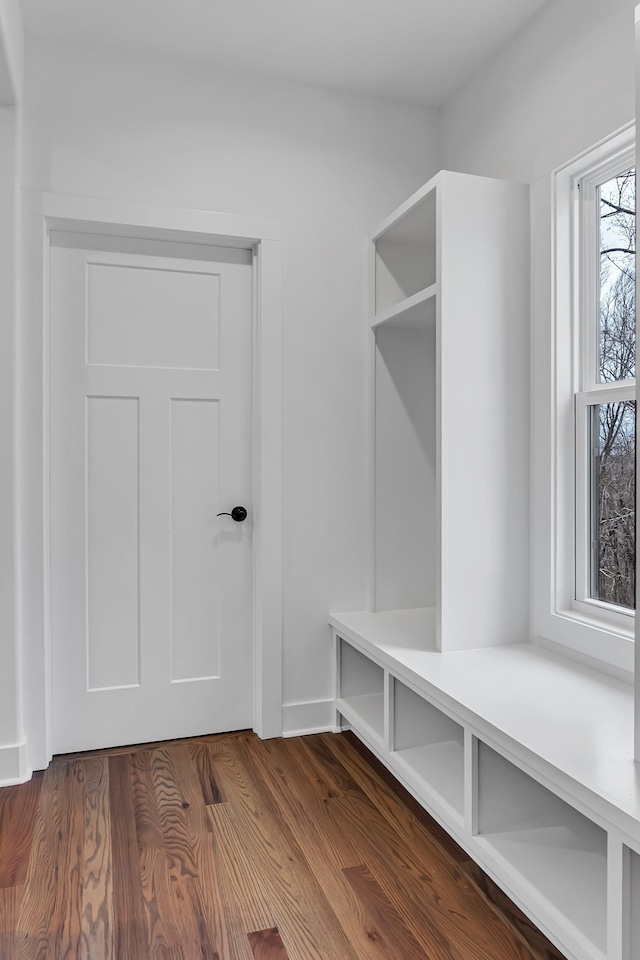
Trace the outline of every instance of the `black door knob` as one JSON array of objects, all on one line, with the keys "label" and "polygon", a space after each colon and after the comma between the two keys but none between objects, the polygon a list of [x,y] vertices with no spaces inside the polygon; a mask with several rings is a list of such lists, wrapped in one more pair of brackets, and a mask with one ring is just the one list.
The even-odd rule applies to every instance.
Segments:
[{"label": "black door knob", "polygon": [[243,506],[236,506],[232,508],[231,512],[226,512],[218,513],[217,516],[230,515],[234,521],[239,522],[244,521],[247,517],[247,509]]}]

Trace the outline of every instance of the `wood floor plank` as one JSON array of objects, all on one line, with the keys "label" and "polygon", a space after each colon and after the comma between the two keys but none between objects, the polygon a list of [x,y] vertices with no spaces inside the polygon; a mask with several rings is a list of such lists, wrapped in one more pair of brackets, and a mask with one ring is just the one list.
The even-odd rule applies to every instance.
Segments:
[{"label": "wood floor plank", "polygon": [[33,838],[37,810],[43,779],[42,772],[36,772],[30,781],[24,784],[0,789],[0,889],[24,885]]},{"label": "wood floor plank", "polygon": [[105,757],[79,761],[85,772],[85,827],[84,834],[81,945],[79,960],[110,960],[115,956],[111,843],[111,820],[109,798],[109,776],[108,761]]},{"label": "wood floor plank", "polygon": [[302,960],[319,960],[325,956],[336,960],[358,960],[356,954],[328,901],[322,888],[289,828],[283,821],[279,809],[254,762],[247,744],[257,740],[253,734],[234,743],[233,764],[219,766],[226,775],[225,791],[243,832],[243,838],[251,850],[251,855],[261,875],[276,924],[287,940],[289,951]]},{"label": "wood floor plank", "polygon": [[397,911],[386,896],[366,865],[356,867],[346,868],[343,872],[359,900],[364,912],[367,935],[371,943],[381,948],[383,956],[397,955],[406,960],[429,960],[424,948],[417,942],[411,931],[405,924]]},{"label": "wood floor plank", "polygon": [[212,805],[225,801],[212,753],[206,742],[199,742],[189,745],[188,750],[195,763],[203,800],[205,805]]},{"label": "wood floor plank", "polygon": [[139,853],[141,884],[146,933],[146,950],[144,956],[152,960],[188,960],[187,945],[192,946],[191,918],[188,910],[180,911],[176,903],[184,904],[185,897],[181,882],[172,878],[169,858],[164,850],[145,846]]},{"label": "wood floor plank", "polygon": [[141,846],[148,846],[158,849],[162,849],[164,845],[161,820],[151,770],[151,750],[140,750],[130,755],[129,761],[136,834],[138,842]]},{"label": "wood floor plank", "polygon": [[159,816],[163,845],[169,859],[172,875],[175,880],[198,875],[194,853],[195,838],[191,830],[186,813],[185,800],[181,793],[173,760],[173,751],[168,747],[150,751],[151,778],[154,788]]},{"label": "wood floor plank", "polygon": [[130,759],[130,754],[118,754],[108,759],[113,871],[113,900],[115,956],[118,960],[136,960],[147,955],[147,932],[142,900],[140,866],[139,866]]},{"label": "wood floor plank", "polygon": [[330,787],[328,796],[325,789],[327,781],[314,782],[313,770],[309,764],[309,754],[302,740],[290,743],[276,739],[264,742],[248,740],[246,745],[256,767],[272,791],[283,819],[300,844],[308,860],[312,857],[314,862],[328,863],[336,868],[335,875],[340,876],[341,868],[356,865],[362,860],[362,852],[341,829],[333,814],[333,801],[337,796]]},{"label": "wood floor plank", "polygon": [[289,960],[289,957],[281,938],[277,927],[272,928],[250,933],[248,937],[253,953],[254,960]]},{"label": "wood floor plank", "polygon": [[[274,927],[274,919],[258,865],[253,861],[251,849],[246,843],[242,824],[235,812],[234,805],[228,798],[226,803],[205,806],[212,828],[212,839],[216,864],[220,879],[220,887],[232,954],[243,960],[251,960],[252,955],[247,938],[247,932]],[[226,738],[209,741],[208,748],[222,790],[227,797],[229,792],[222,784],[234,765],[233,755],[236,745],[240,737],[230,740]]]},{"label": "wood floor plank", "polygon": [[300,745],[307,755],[306,769],[308,777],[321,795],[327,799],[334,799],[345,794],[355,794],[362,793],[361,787],[341,762],[338,756],[330,748],[331,735],[327,738],[320,736],[300,738]]},{"label": "wood floor plank", "polygon": [[14,957],[14,940],[21,905],[24,893],[24,887],[18,886],[4,888],[0,888],[0,959],[9,960]]},{"label": "wood floor plank", "polygon": [[45,773],[38,808],[31,852],[25,885],[25,891],[18,919],[13,960],[47,960],[51,957],[77,957],[80,953],[82,920],[81,915],[83,876],[84,824],[84,772],[71,764],[54,762]]},{"label": "wood floor plank", "polygon": [[152,772],[152,749],[135,751],[128,759],[131,778],[131,790],[137,843],[142,903],[145,925],[148,960],[164,960],[168,957],[178,957],[182,960],[182,938],[176,929],[175,914],[173,899],[175,891],[170,879],[170,864],[165,846],[160,813]]},{"label": "wood floor plank", "polygon": [[143,902],[146,924],[149,960],[188,960],[191,956],[216,960],[217,954],[197,915],[198,896],[194,895],[193,884],[196,874],[195,852],[198,838],[188,827],[185,810],[189,805],[183,795],[182,772],[178,773],[175,760],[177,752],[185,748],[175,744],[170,747],[137,752],[131,759],[132,783]]},{"label": "wood floor plank", "polygon": [[[180,745],[173,750],[174,767],[179,782],[191,834],[194,838],[194,854],[198,874],[184,885],[190,896],[190,907],[199,946],[203,958],[210,960],[223,960],[231,955],[225,920],[219,868],[216,862],[211,822],[207,813],[209,804],[205,802],[211,794],[206,794],[202,789],[200,773],[188,746]],[[213,767],[210,761],[203,767],[211,771]]]},{"label": "wood floor plank", "polygon": [[207,812],[212,824],[212,837],[217,872],[219,876],[222,905],[229,942],[230,955],[239,960],[250,960],[251,953],[246,935],[250,931],[272,927],[274,923],[272,912],[266,894],[259,867],[253,860],[250,847],[244,841],[243,832],[229,804],[208,805]]}]

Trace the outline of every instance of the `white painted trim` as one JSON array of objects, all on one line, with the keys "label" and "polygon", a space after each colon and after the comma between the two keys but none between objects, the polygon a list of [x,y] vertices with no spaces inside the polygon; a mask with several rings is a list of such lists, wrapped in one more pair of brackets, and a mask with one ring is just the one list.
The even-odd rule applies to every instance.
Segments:
[{"label": "white painted trim", "polygon": [[[0,202],[2,209],[0,283],[0,314],[2,318],[2,330],[0,336],[0,432],[4,452],[0,460],[0,630],[2,692],[1,715],[2,739],[10,742],[0,747],[7,755],[0,762],[0,783],[19,776],[20,764],[9,758],[13,755],[13,745],[22,743],[23,729],[21,682],[22,672],[19,599],[20,576],[19,486],[17,472],[17,454],[19,449],[17,356],[19,329],[20,202],[19,178],[22,120],[22,111],[20,102],[9,109],[4,101],[0,105],[0,167],[1,171]],[[19,52],[13,41],[18,39],[5,17],[16,4],[0,4],[0,96],[11,86],[9,74],[11,67],[4,59],[9,47]],[[6,101],[15,103],[16,97],[10,96]]]},{"label": "white painted trim", "polygon": [[255,300],[253,393],[254,556],[254,730],[263,739],[282,736],[283,666],[282,641],[283,613],[282,486],[282,254],[280,241],[264,238],[257,247],[255,276]]},{"label": "white painted trim", "polygon": [[[29,642],[40,646],[35,656],[43,661],[45,708],[44,729],[32,733],[31,756],[38,758],[37,769],[51,759],[51,702],[49,499],[48,275],[51,229],[60,228],[116,235],[245,247],[254,251],[252,418],[254,538],[253,618],[254,628],[254,680],[253,684],[254,730],[263,738],[282,735],[282,402],[281,373],[282,311],[282,261],[279,226],[271,221],[205,211],[181,210],[49,194],[25,194],[24,208],[32,246],[30,262],[26,264],[31,284],[39,285],[32,309],[41,310],[43,349],[43,528],[42,532],[44,621],[42,638],[29,637]],[[36,228],[43,242],[36,263]]]},{"label": "white painted trim", "polygon": [[[366,379],[366,446],[367,470],[365,492],[365,498],[367,518],[366,537],[366,595],[365,609],[371,611],[376,610],[376,586],[375,501],[375,409],[376,383],[376,331],[369,325],[366,331],[366,353],[368,368],[368,375]],[[375,312],[375,286],[376,252],[375,242],[369,240],[367,252],[367,294],[366,317],[372,317]]]},{"label": "white painted trim", "polygon": [[[532,422],[532,634],[535,640],[550,641],[572,651],[573,657],[600,661],[629,674],[633,671],[634,645],[627,630],[574,609],[575,503],[574,425],[573,409],[580,368],[579,345],[570,324],[573,301],[578,292],[573,281],[575,266],[570,249],[572,235],[578,227],[572,197],[577,189],[576,178],[617,152],[623,156],[628,149],[634,124],[629,124],[534,183],[532,198],[532,354],[531,400]],[[563,250],[566,258],[563,266],[558,261]]]},{"label": "white painted trim", "polygon": [[301,736],[324,732],[333,732],[335,728],[335,701],[332,699],[293,703],[285,704],[282,709],[283,719],[283,737],[289,737]]},{"label": "white painted trim", "polygon": [[107,227],[115,228],[118,235],[141,234],[146,238],[153,237],[153,231],[159,231],[164,239],[175,239],[167,233],[181,233],[189,235],[190,242],[198,242],[196,235],[200,236],[202,242],[220,245],[222,239],[249,241],[244,246],[265,240],[281,240],[281,229],[277,221],[246,216],[199,210],[149,206],[104,199],[87,198],[47,193],[36,193],[26,192],[25,197],[25,213],[42,216],[51,221],[60,220],[65,222],[66,228],[106,232]]},{"label": "white painted trim", "polygon": [[478,773],[479,741],[470,728],[465,725],[464,730],[464,822],[466,831],[473,837],[478,836],[478,814],[479,804]]},{"label": "white painted trim", "polygon": [[629,960],[629,894],[630,862],[629,849],[626,845],[624,836],[611,827],[607,836],[607,888],[608,892],[607,903],[607,960]]},{"label": "white painted trim", "polygon": [[26,782],[32,777],[32,771],[28,766],[27,753],[27,742],[26,738],[17,743],[0,746],[0,788]]}]

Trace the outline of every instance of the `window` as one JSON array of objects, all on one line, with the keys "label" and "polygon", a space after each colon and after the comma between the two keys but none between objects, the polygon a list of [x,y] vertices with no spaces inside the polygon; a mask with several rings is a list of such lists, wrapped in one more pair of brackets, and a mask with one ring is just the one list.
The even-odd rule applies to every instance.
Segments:
[{"label": "window", "polygon": [[576,557],[574,609],[615,623],[633,616],[635,605],[635,343],[635,301],[636,179],[633,155],[627,152],[599,163],[577,178],[574,196],[578,206],[576,238],[579,287],[574,302],[574,327],[579,349],[575,418],[576,494]]},{"label": "window", "polygon": [[630,125],[535,183],[532,189],[533,234],[532,289],[532,533],[533,634],[544,643],[557,644],[629,672],[633,670],[635,610],[635,129]]}]

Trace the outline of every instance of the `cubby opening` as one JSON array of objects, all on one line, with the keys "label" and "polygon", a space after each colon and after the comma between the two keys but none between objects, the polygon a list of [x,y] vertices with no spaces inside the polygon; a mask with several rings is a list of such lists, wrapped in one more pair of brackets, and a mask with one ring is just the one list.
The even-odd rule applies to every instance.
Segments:
[{"label": "cubby opening", "polygon": [[375,333],[375,497],[374,501],[375,573],[375,610],[414,609],[435,606],[438,547],[436,439],[436,328],[416,329],[381,327]]},{"label": "cubby opening", "polygon": [[430,792],[435,793],[462,820],[464,813],[464,730],[460,724],[398,680],[394,678],[393,717],[393,758],[405,768],[409,774],[419,778]]},{"label": "cubby opening", "polygon": [[436,190],[433,189],[405,215],[394,223],[375,240],[375,313],[380,314],[436,283]]},{"label": "cubby opening", "polygon": [[578,935],[582,935],[602,953],[607,951],[607,838],[604,830],[486,745],[479,742],[478,761],[478,833],[494,855],[498,856],[510,870],[517,874],[573,926]]},{"label": "cubby opening", "polygon": [[340,639],[339,670],[339,698],[341,702],[338,707],[348,721],[367,725],[381,740],[384,735],[384,673],[383,669],[342,639]]}]

